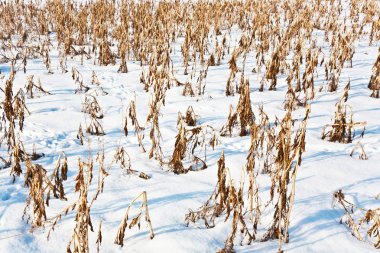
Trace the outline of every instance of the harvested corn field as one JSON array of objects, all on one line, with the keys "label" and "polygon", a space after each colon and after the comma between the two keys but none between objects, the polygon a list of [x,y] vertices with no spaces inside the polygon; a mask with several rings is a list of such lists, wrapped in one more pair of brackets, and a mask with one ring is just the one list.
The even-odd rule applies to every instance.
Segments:
[{"label": "harvested corn field", "polygon": [[0,1],[0,252],[10,253],[27,252],[200,252],[379,252],[380,246],[380,2],[375,0],[225,0],[221,1],[151,0],[38,0],[23,1]]}]

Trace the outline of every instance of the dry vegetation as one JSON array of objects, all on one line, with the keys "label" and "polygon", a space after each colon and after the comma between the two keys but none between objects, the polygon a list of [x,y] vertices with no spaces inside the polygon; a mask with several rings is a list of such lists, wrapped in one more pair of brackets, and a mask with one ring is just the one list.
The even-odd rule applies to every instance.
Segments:
[{"label": "dry vegetation", "polygon": [[[355,127],[365,126],[366,122],[353,122],[353,114],[351,106],[346,103],[348,98],[348,92],[350,88],[350,83],[348,83],[344,89],[344,93],[340,100],[336,103],[336,107],[334,123],[330,125],[326,125],[323,129],[322,135],[322,139],[328,138],[327,139],[332,142],[347,143],[351,143],[355,135]],[[361,137],[363,137],[365,131],[364,127],[361,133]]]},{"label": "dry vegetation", "polygon": [[362,208],[357,206],[346,199],[344,194],[341,189],[333,194],[334,206],[338,206],[344,210],[344,213],[339,223],[345,223],[348,227],[354,237],[361,241],[367,240],[365,234],[369,235],[369,240],[378,250],[380,247],[380,208],[366,210]]},{"label": "dry vegetation", "polygon": [[[224,246],[219,252],[234,252],[235,239],[240,230],[244,243],[278,240],[280,253],[283,243],[289,242],[289,230],[296,189],[296,179],[306,147],[305,138],[311,103],[318,91],[337,92],[342,69],[351,67],[357,41],[366,35],[371,44],[380,40],[379,3],[374,0],[350,0],[350,16],[341,21],[342,1],[312,0],[238,1],[162,1],[102,0],[79,3],[62,0],[48,0],[40,4],[9,1],[0,3],[0,61],[11,66],[10,73],[1,89],[3,100],[0,106],[2,114],[0,144],[6,146],[0,157],[14,179],[25,173],[25,185],[29,190],[24,213],[27,220],[32,219],[32,227],[45,226],[51,192],[56,199],[66,200],[63,181],[67,180],[69,158],[62,152],[50,177],[42,166],[33,162],[43,155],[37,153],[27,154],[21,141],[24,123],[29,112],[25,100],[52,93],[44,89],[40,80],[30,74],[24,88],[17,90],[13,85],[17,71],[25,71],[28,61],[38,58],[42,60],[48,74],[54,74],[51,62],[51,50],[58,49],[60,71],[67,73],[67,58],[80,57],[82,65],[85,59],[99,65],[118,65],[118,73],[128,73],[128,61],[138,61],[142,68],[140,80],[144,90],[152,92],[146,124],[140,125],[136,108],[137,100],[131,100],[124,116],[122,130],[127,139],[131,127],[141,149],[145,152],[144,139],[149,129],[150,148],[147,157],[156,159],[161,166],[177,174],[207,169],[207,147],[214,149],[223,138],[232,137],[235,132],[241,137],[250,135],[250,146],[245,167],[241,171],[241,178],[237,183],[230,175],[230,169],[225,166],[226,154],[222,153],[217,165],[217,185],[209,198],[197,211],[190,210],[185,219],[187,224],[203,221],[206,228],[215,227],[219,217],[231,221],[231,229]],[[200,117],[190,105],[184,114],[179,113],[177,125],[178,131],[170,157],[165,157],[161,143],[160,118],[168,89],[183,85],[182,95],[203,97],[207,89],[206,82],[209,67],[228,64],[229,76],[225,86],[225,96],[240,95],[235,109],[231,104],[226,124],[221,129],[199,122]],[[74,232],[67,246],[67,252],[90,252],[89,231],[94,231],[91,216],[91,207],[104,187],[104,179],[109,173],[105,168],[105,152],[97,156],[98,182],[94,196],[89,197],[96,163],[90,154],[86,161],[79,159],[75,184],[77,200],[53,219],[52,230],[68,211],[76,211]],[[103,136],[107,134],[102,125],[104,112],[96,96],[107,95],[94,71],[90,83],[86,86],[83,75],[73,66],[70,72],[76,88],[73,93],[84,96],[82,111],[89,119],[86,125],[79,124],[77,137],[81,146],[89,142],[90,135]],[[246,60],[249,56],[255,59],[253,71],[261,77],[259,92],[277,90],[279,75],[285,75],[288,87],[284,102],[285,116],[271,123],[262,105],[256,118],[252,107],[251,94],[254,90],[246,74]],[[366,122],[353,122],[353,110],[347,103],[350,84],[346,84],[342,98],[336,104],[334,122],[323,129],[322,138],[332,142],[351,143],[355,136],[355,128],[364,126]],[[376,239],[375,247],[380,248],[380,220],[379,209],[366,211],[366,215],[357,222],[352,217],[355,206],[346,200],[342,191],[334,194],[335,201],[345,210],[345,221],[356,238],[363,240],[359,232],[364,224],[371,224],[367,235]],[[143,215],[149,227],[151,240],[154,235],[149,215],[147,193],[144,191],[130,203],[116,235],[115,243],[122,246],[126,228],[139,227]],[[126,174],[133,174],[145,180],[151,177],[132,168],[131,158],[123,147],[117,147],[112,162],[119,165]],[[180,52],[186,82],[180,82],[173,72],[172,52],[177,41],[181,41]],[[380,84],[380,50],[368,85],[372,98],[379,98]],[[271,183],[269,199],[261,196],[257,180],[258,172],[267,175]],[[274,215],[263,236],[258,234],[262,213],[270,209]],[[325,40],[329,45],[329,55],[324,55],[313,34],[314,29],[323,31]],[[319,88],[314,85],[317,66],[325,66],[325,81]],[[135,202],[140,199],[141,203],[138,214],[130,220],[129,212]],[[292,111],[304,107],[304,119],[293,119]],[[232,29],[239,29],[241,36],[235,45],[231,40]],[[359,141],[360,159],[369,159]],[[97,244],[99,252],[102,236],[100,220]],[[372,27],[368,33],[365,28]]]},{"label": "dry vegetation", "polygon": [[[204,221],[206,228],[213,227],[215,222],[215,218],[225,215],[227,219],[231,215],[233,216],[232,227],[230,234],[226,241],[225,246],[220,252],[233,252],[234,241],[237,231],[241,232],[243,236],[243,240],[246,239],[248,244],[257,239],[257,231],[260,220],[261,213],[266,209],[270,207],[274,209],[274,213],[272,224],[267,230],[260,240],[265,241],[272,239],[279,239],[279,251],[281,251],[281,246],[282,242],[288,242],[288,231],[291,211],[293,206],[295,191],[295,187],[297,172],[302,160],[302,154],[305,150],[305,143],[306,125],[310,110],[308,106],[305,117],[301,123],[298,130],[293,131],[293,123],[290,110],[279,123],[271,127],[260,128],[254,122],[251,128],[251,146],[247,158],[246,169],[241,172],[247,174],[240,178],[248,178],[248,188],[244,189],[245,181],[240,180],[238,189],[234,184],[233,180],[229,177],[229,169],[225,167],[225,156],[223,152],[218,162],[218,182],[213,193],[206,203],[196,211],[190,210],[185,219],[187,224],[197,222],[199,219]],[[260,164],[255,162],[262,158],[258,151],[264,146],[273,150],[267,150],[267,154],[272,153],[276,154],[270,158],[265,158],[272,167],[266,169],[272,181],[270,192],[270,198],[265,205],[263,199],[259,194],[257,181],[256,180],[257,174],[260,170]],[[244,191],[247,191],[248,202],[244,200]],[[268,134],[273,134],[271,138],[264,138]],[[265,121],[265,113],[262,111],[263,119]]]}]

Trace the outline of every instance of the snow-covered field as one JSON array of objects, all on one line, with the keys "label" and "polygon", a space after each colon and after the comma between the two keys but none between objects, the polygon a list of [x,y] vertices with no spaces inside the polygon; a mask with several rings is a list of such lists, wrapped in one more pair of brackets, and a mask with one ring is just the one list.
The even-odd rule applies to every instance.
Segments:
[{"label": "snow-covered field", "polygon": [[[145,127],[143,144],[148,151],[151,145],[149,134],[151,123],[145,123],[154,90],[145,91],[140,79],[142,68],[139,61],[127,61],[128,73],[117,73],[119,64],[106,66],[94,65],[94,59],[86,60],[81,64],[80,56],[67,59],[68,71],[74,67],[81,73],[85,85],[90,87],[90,93],[95,94],[99,88],[91,84],[91,75],[95,72],[102,88],[108,94],[97,94],[96,98],[103,110],[104,116],[100,121],[107,135],[101,136],[87,136],[90,144],[81,145],[76,137],[79,125],[85,127],[90,121],[89,115],[82,112],[82,107],[86,94],[75,94],[76,85],[71,76],[71,71],[64,73],[60,71],[58,52],[54,47],[56,39],[52,34],[51,68],[54,74],[48,73],[41,59],[29,60],[24,74],[21,69],[15,74],[14,91],[25,86],[28,76],[33,75],[51,95],[41,95],[25,101],[30,114],[25,117],[25,125],[20,137],[27,151],[31,152],[34,146],[37,152],[46,155],[35,162],[42,165],[50,176],[61,151],[68,156],[68,179],[64,183],[67,201],[51,199],[44,228],[31,229],[22,217],[29,189],[24,186],[24,176],[18,177],[13,184],[9,168],[0,170],[0,253],[35,252],[65,252],[75,225],[75,212],[70,212],[60,220],[47,241],[47,235],[54,217],[76,200],[78,195],[74,191],[75,181],[78,171],[78,158],[85,160],[90,154],[95,158],[97,152],[104,150],[106,167],[109,174],[104,183],[104,190],[91,207],[91,217],[95,232],[89,234],[90,253],[96,251],[96,231],[101,220],[103,238],[101,252],[214,252],[222,248],[231,228],[232,219],[217,218],[216,227],[207,229],[199,224],[186,226],[185,215],[189,209],[195,210],[203,204],[213,192],[217,178],[217,161],[224,150],[227,165],[237,183],[251,143],[249,136],[220,137],[220,144],[213,149],[207,148],[207,169],[177,175],[142,151],[132,127],[128,136],[124,136],[123,125],[128,105],[135,99],[138,121]],[[354,238],[347,226],[339,223],[344,210],[333,207],[333,193],[340,188],[355,205],[368,209],[380,207],[380,201],[375,198],[380,191],[380,100],[370,97],[371,92],[367,87],[380,44],[376,42],[369,46],[368,39],[364,38],[356,42],[352,68],[345,67],[342,72],[337,92],[318,91],[326,82],[324,78],[324,66],[319,66],[314,78],[316,88],[315,99],[310,101],[311,113],[307,123],[306,148],[297,177],[295,201],[290,221],[290,242],[283,245],[284,252],[378,252],[367,240],[362,242]],[[240,95],[225,96],[225,88],[229,73],[227,56],[220,66],[209,66],[204,95],[191,97],[182,95],[183,87],[172,87],[166,93],[165,105],[161,107],[159,122],[162,138],[161,144],[165,159],[169,159],[173,152],[177,127],[178,112],[184,114],[190,105],[198,115],[198,125],[210,125],[219,130],[226,123],[230,105],[236,106]],[[349,80],[351,84],[347,103],[353,107],[354,121],[367,122],[364,137],[356,136],[351,144],[332,143],[321,139],[322,128],[327,124],[331,124],[334,117],[335,106]],[[257,118],[261,104],[273,124],[276,116],[281,119],[285,113],[283,102],[287,91],[286,74],[279,74],[277,90],[258,92],[262,74],[249,72],[257,62],[251,52],[246,61],[246,75],[249,79],[253,112]],[[150,216],[155,234],[155,239],[149,240],[149,231],[143,219],[141,229],[127,229],[123,247],[114,244],[118,226],[130,202],[143,191],[147,192]],[[127,175],[115,164],[109,167],[117,147],[124,147],[130,156],[133,169],[144,172],[152,178],[145,180],[133,175]],[[255,241],[250,245],[235,245],[236,252],[277,252],[278,240],[264,242]],[[182,82],[186,81],[180,49],[183,38],[175,43],[171,56],[174,68],[174,76]],[[349,154],[360,139],[369,160],[361,160]],[[267,194],[271,185],[268,175],[258,174],[259,193]],[[324,54],[329,55],[329,44],[323,40],[323,31],[314,30],[314,35]],[[2,89],[10,73],[10,62],[0,63]],[[230,39],[231,50],[237,44],[241,34],[235,26]],[[293,119],[303,119],[306,110],[301,107],[293,112]],[[271,222],[264,218],[260,225],[259,234],[263,234]],[[97,171],[96,167],[94,183],[90,190],[90,197],[96,192]],[[268,218],[273,214],[268,210],[263,215]],[[137,213],[138,204],[132,210],[133,215]],[[5,155],[6,147],[2,146],[0,152]],[[0,101],[5,97],[0,91]]]}]

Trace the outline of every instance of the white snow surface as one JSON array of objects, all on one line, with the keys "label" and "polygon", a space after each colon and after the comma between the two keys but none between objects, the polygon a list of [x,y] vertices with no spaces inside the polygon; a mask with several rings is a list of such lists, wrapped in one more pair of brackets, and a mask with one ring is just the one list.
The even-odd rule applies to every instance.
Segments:
[{"label": "white snow surface", "polygon": [[[189,209],[198,209],[208,198],[216,185],[217,161],[223,149],[226,156],[226,162],[237,182],[245,162],[250,144],[250,137],[221,137],[221,143],[214,150],[208,149],[207,159],[208,169],[177,176],[141,150],[131,128],[127,138],[122,131],[123,115],[128,104],[136,96],[138,120],[144,123],[149,110],[148,106],[153,91],[145,92],[139,78],[142,69],[139,62],[128,61],[129,72],[125,74],[117,73],[118,65],[105,67],[92,64],[94,59],[86,60],[82,66],[79,58],[68,59],[68,70],[74,65],[83,76],[84,83],[94,88],[90,83],[92,71],[96,72],[103,88],[109,95],[96,96],[105,113],[102,122],[106,135],[101,137],[91,136],[91,154],[95,157],[96,153],[104,148],[107,165],[111,160],[117,146],[124,146],[132,159],[132,167],[151,176],[150,180],[144,180],[132,175],[125,175],[118,165],[112,166],[105,181],[104,191],[95,202],[91,210],[91,215],[95,230],[103,219],[103,240],[101,252],[213,252],[222,248],[230,230],[231,219],[218,218],[215,228],[207,229],[199,224],[186,226],[184,218]],[[380,202],[373,197],[380,192],[380,100],[368,97],[371,92],[367,87],[379,44],[368,45],[368,40],[357,41],[352,68],[343,68],[338,92],[317,91],[315,99],[311,103],[311,114],[307,125],[306,148],[296,182],[296,197],[290,223],[290,242],[284,245],[285,252],[378,252],[370,243],[357,241],[344,224],[338,224],[343,211],[332,207],[332,193],[341,188],[357,206],[368,208],[380,207]],[[69,167],[68,180],[64,183],[68,201],[52,199],[47,210],[49,220],[78,198],[74,188],[78,156],[85,160],[88,155],[88,145],[81,146],[75,137],[80,123],[84,127],[90,118],[81,111],[85,94],[73,94],[76,87],[70,72],[62,74],[60,70],[57,50],[52,52],[52,68],[55,74],[48,74],[41,60],[29,60],[26,75],[21,70],[16,73],[15,90],[25,86],[27,75],[34,75],[34,81],[40,79],[44,88],[53,94],[27,100],[27,106],[31,114],[26,117],[24,130],[20,135],[27,151],[31,151],[34,144],[37,151],[46,155],[38,161],[50,174],[60,153],[64,151],[68,157]],[[64,252],[73,232],[75,212],[70,212],[62,218],[48,241],[46,237],[51,224],[51,219],[41,228],[30,231],[30,226],[22,217],[28,190],[24,185],[23,175],[13,183],[9,169],[0,170],[0,253],[35,252]],[[225,97],[225,86],[229,73],[226,56],[221,66],[210,67],[206,81],[206,91],[204,96],[186,97],[181,95],[183,87],[174,87],[167,91],[166,104],[162,108],[159,121],[163,139],[162,148],[167,159],[172,153],[177,129],[176,123],[178,111],[184,114],[190,104],[200,117],[198,122],[220,129],[226,121],[230,105],[237,106],[238,95]],[[358,135],[351,144],[332,143],[321,139],[321,132],[324,125],[329,124],[334,116],[335,104],[342,95],[344,86],[350,80],[351,84],[348,102],[353,108],[355,121],[367,121],[366,131],[362,140]],[[151,241],[144,220],[141,229],[127,230],[123,249],[114,242],[118,226],[130,202],[142,191],[147,191],[150,214],[156,237]],[[278,90],[258,92],[261,74],[246,72],[250,81],[252,106],[257,117],[258,106],[262,104],[271,121],[284,115],[283,103],[287,89],[285,75],[279,75]],[[277,252],[278,241],[255,242],[251,245],[238,246],[239,236],[236,241],[236,252]],[[185,81],[180,53],[180,45],[178,42],[172,54],[175,76],[180,80]],[[348,155],[360,138],[369,159],[361,160]],[[270,184],[269,176],[260,174],[258,178],[260,193],[268,193]],[[325,84],[323,65],[315,76],[316,90]],[[96,232],[90,232],[90,252],[96,252]],[[146,148],[150,148],[149,131],[151,126],[147,123],[144,142]],[[9,63],[2,63],[0,69],[6,79],[9,75]],[[305,110],[301,108],[292,113],[295,119],[303,119]],[[316,36],[321,36],[320,43],[325,43],[322,51],[328,53],[329,47],[323,40],[323,32],[315,31]],[[250,55],[247,60],[247,71],[254,65],[254,56]],[[237,32],[230,41],[232,49],[239,36]],[[269,219],[262,219],[261,229],[269,226]],[[131,213],[137,213],[137,204]],[[5,152],[5,147],[1,147],[1,152]],[[90,195],[96,190],[94,185]]]}]

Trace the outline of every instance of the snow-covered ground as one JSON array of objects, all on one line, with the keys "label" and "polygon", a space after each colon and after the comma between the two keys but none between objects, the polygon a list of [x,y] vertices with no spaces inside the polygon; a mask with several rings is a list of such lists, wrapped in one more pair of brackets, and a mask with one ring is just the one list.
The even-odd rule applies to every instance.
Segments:
[{"label": "snow-covered ground", "polygon": [[[139,62],[128,61],[129,72],[125,74],[117,73],[118,65],[105,67],[92,64],[94,59],[86,60],[82,66],[79,58],[74,58],[67,61],[68,69],[74,66],[82,74],[85,85],[95,88],[91,83],[91,75],[94,70],[106,95],[98,95],[97,99],[104,112],[104,118],[100,120],[106,133],[106,136],[90,136],[91,154],[95,157],[96,153],[104,148],[107,164],[111,162],[116,147],[123,146],[131,157],[133,169],[145,172],[152,179],[144,180],[132,175],[125,175],[118,165],[112,166],[105,181],[104,191],[95,202],[91,210],[92,221],[96,229],[101,219],[103,236],[101,252],[214,252],[222,247],[229,232],[231,219],[226,222],[221,217],[214,228],[208,229],[194,225],[186,226],[184,219],[189,209],[196,209],[206,201],[212,192],[216,183],[217,167],[216,163],[223,149],[226,156],[226,164],[237,179],[245,163],[250,145],[250,137],[221,137],[221,143],[214,150],[208,149],[207,159],[208,169],[177,176],[141,150],[131,128],[127,138],[122,131],[123,118],[130,102],[136,98],[138,119],[143,125],[149,112],[149,103],[152,99],[152,91],[146,92],[140,81],[141,68]],[[285,252],[376,252],[374,246],[355,239],[345,225],[338,224],[343,211],[332,207],[332,194],[341,188],[356,205],[367,208],[380,207],[380,201],[374,198],[380,191],[380,100],[369,97],[371,92],[367,87],[377,55],[379,44],[368,45],[368,40],[357,41],[352,69],[344,67],[337,92],[317,91],[315,99],[311,103],[311,114],[307,124],[306,151],[297,177],[295,202],[290,223],[290,242],[284,245]],[[88,145],[81,146],[76,137],[79,125],[86,126],[90,118],[81,111],[85,94],[75,94],[76,85],[71,76],[71,72],[62,74],[59,68],[58,51],[52,51],[52,69],[55,74],[49,74],[41,60],[28,61],[27,72],[17,71],[14,90],[24,87],[28,75],[34,75],[34,81],[41,80],[43,88],[53,93],[27,100],[27,107],[30,113],[25,120],[25,129],[20,135],[27,151],[31,151],[35,144],[36,151],[46,155],[38,161],[50,174],[60,153],[65,152],[68,158],[69,168],[68,180],[64,184],[68,201],[52,199],[47,211],[48,219],[54,217],[64,208],[76,200],[74,189],[78,157],[88,158]],[[9,169],[0,170],[0,252],[65,252],[74,227],[75,212],[69,212],[57,225],[49,240],[46,239],[51,221],[46,222],[45,227],[30,231],[30,225],[21,219],[29,189],[23,187],[24,179],[20,176],[13,184]],[[226,121],[230,105],[236,106],[239,95],[225,97],[225,85],[229,74],[227,57],[220,66],[209,67],[204,96],[186,97],[181,95],[183,87],[174,87],[167,91],[165,104],[162,108],[159,120],[162,137],[162,149],[166,158],[172,154],[177,130],[178,111],[184,114],[190,104],[199,118],[199,123],[211,125],[219,130]],[[332,143],[321,139],[322,127],[331,122],[334,116],[335,104],[342,95],[344,86],[350,79],[351,85],[348,101],[354,112],[354,121],[367,121],[365,134],[361,141],[369,159],[363,160],[348,156],[359,139],[358,135],[351,144]],[[150,214],[156,237],[151,241],[143,220],[141,231],[135,229],[127,230],[123,249],[114,243],[118,226],[130,202],[142,191],[147,191]],[[286,75],[280,75],[277,91],[258,92],[262,75],[246,71],[250,81],[252,108],[258,116],[258,107],[262,104],[271,121],[284,115],[283,103],[287,89]],[[235,247],[238,252],[276,252],[278,245],[277,240]],[[179,42],[172,54],[175,77],[185,82]],[[270,181],[267,175],[258,175],[260,193],[269,191]],[[315,76],[316,90],[325,84],[323,65]],[[96,232],[90,232],[90,252],[96,252]],[[144,144],[146,148],[150,148],[149,132],[151,124],[146,124]],[[9,63],[2,63],[0,67],[3,76],[8,77],[10,69]],[[255,60],[252,54],[247,59],[246,68],[251,70]],[[300,108],[292,115],[297,119],[303,119],[304,109]],[[231,39],[232,47],[240,34],[232,33],[237,37]],[[269,222],[260,224],[261,228],[269,227]],[[327,43],[323,51],[328,52]],[[131,212],[137,213],[137,206]],[[5,152],[4,146],[0,152]]]}]

